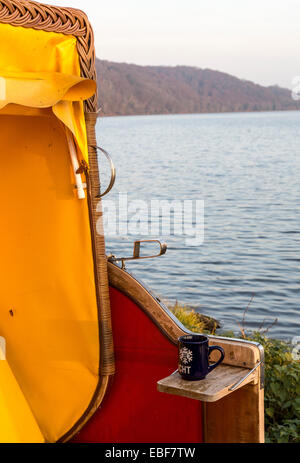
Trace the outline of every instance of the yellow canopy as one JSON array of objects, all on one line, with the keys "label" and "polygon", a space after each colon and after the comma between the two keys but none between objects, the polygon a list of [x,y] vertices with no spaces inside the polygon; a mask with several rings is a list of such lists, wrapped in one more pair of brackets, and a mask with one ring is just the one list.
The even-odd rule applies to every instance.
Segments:
[{"label": "yellow canopy", "polygon": [[74,134],[82,158],[88,162],[88,158],[86,130],[82,101],[94,95],[96,88],[96,82],[80,77],[80,70],[75,38],[70,36],[1,24],[0,31],[0,110],[11,103],[34,108],[45,108],[52,107],[54,113]]},{"label": "yellow canopy", "polygon": [[18,442],[27,443],[39,443],[44,442],[43,436],[37,424],[30,408],[15,378],[7,361],[3,359],[0,362],[0,410],[1,412],[0,443],[14,443]]},{"label": "yellow canopy", "polygon": [[1,278],[0,317],[0,336],[6,339],[7,360],[0,360],[0,441],[41,441],[40,430],[46,442],[56,441],[72,428],[81,418],[89,406],[98,385],[99,375],[99,335],[93,259],[87,200],[79,200],[74,192],[74,179],[64,124],[74,133],[82,157],[87,159],[86,131],[82,101],[95,91],[95,83],[81,78],[75,37],[0,24],[0,146],[1,168],[0,197],[1,223],[0,232],[1,248],[0,271]]}]

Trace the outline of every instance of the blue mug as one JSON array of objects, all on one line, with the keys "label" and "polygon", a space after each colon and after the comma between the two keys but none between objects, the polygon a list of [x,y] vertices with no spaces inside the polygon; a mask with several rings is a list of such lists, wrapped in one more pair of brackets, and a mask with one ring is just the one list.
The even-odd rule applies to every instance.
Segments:
[{"label": "blue mug", "polygon": [[[178,343],[178,371],[183,379],[191,381],[201,380],[205,378],[207,374],[217,367],[224,360],[225,354],[224,350],[219,346],[209,346],[209,341],[207,336],[196,334],[192,334],[190,335],[185,335],[180,337]],[[213,350],[218,350],[221,355],[220,359],[214,364],[209,364],[209,355]]]}]

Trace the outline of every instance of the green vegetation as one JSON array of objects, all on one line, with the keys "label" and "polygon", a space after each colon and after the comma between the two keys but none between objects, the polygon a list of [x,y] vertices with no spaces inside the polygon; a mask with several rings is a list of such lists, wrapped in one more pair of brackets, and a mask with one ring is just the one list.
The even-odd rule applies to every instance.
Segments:
[{"label": "green vegetation", "polygon": [[[236,335],[232,332],[222,332],[222,336],[235,337],[239,337],[260,343],[264,347],[265,355],[265,420],[266,442],[275,443],[300,443],[300,361],[292,357],[292,346],[288,343],[278,340],[269,338],[266,334],[268,330],[251,332],[247,333],[244,327],[244,318],[249,306],[249,304],[243,316],[243,323],[241,328],[241,335]],[[197,313],[187,306],[181,306],[177,304],[171,309],[178,319],[190,330],[196,332],[209,332],[214,334],[215,330],[207,330],[207,324],[203,330],[203,322],[201,323],[201,315]]]},{"label": "green vegetation", "polygon": [[288,442],[300,443],[300,362],[293,359],[290,344],[279,340],[271,339],[259,332],[255,332],[247,338],[258,342],[263,345],[265,352],[265,373],[266,377],[265,386],[265,419],[266,437],[267,441],[273,443],[277,442],[281,443]]},{"label": "green vegetation", "polygon": [[169,308],[185,327],[189,329],[190,331],[211,334],[215,333],[216,329],[220,327],[219,323],[214,319],[205,315],[201,314],[197,312],[191,307],[182,305],[176,302],[174,306],[170,306]]}]

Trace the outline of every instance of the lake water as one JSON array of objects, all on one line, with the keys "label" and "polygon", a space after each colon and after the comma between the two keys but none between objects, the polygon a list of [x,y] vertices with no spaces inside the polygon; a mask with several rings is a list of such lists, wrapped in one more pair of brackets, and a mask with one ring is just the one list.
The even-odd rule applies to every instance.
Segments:
[{"label": "lake water", "polygon": [[[223,328],[238,331],[238,325],[253,293],[254,297],[246,316],[246,328],[255,330],[262,325],[266,327],[277,317],[278,321],[269,331],[272,336],[291,340],[300,333],[300,112],[268,112],[262,113],[246,113],[121,117],[103,118],[99,120],[97,128],[98,143],[111,153],[117,168],[116,185],[107,198],[118,203],[120,192],[128,194],[128,202],[143,200],[150,204],[150,200],[204,200],[205,233],[203,245],[187,246],[185,236],[155,236],[169,244],[168,253],[163,257],[126,264],[127,269],[141,279],[161,297],[170,302],[178,301],[195,307],[199,312],[218,318]],[[133,240],[147,237],[136,232],[126,236],[107,235],[107,251],[120,256],[131,255]],[[101,166],[103,188],[107,182],[108,174],[104,161]],[[148,217],[145,213],[144,222],[148,224]]]}]

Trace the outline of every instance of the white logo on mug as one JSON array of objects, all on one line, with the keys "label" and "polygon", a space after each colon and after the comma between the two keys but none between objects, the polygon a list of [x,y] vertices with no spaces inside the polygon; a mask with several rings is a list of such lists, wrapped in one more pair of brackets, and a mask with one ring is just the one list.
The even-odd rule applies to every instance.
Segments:
[{"label": "white logo on mug", "polygon": [[179,356],[182,363],[186,364],[190,363],[193,359],[193,352],[189,349],[187,347],[183,347],[180,351]]}]

